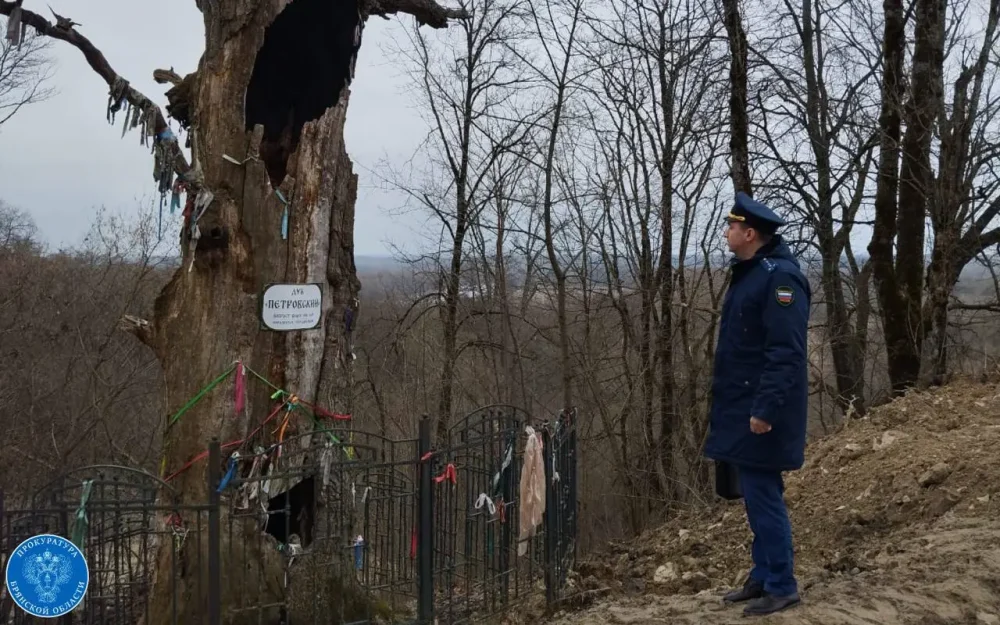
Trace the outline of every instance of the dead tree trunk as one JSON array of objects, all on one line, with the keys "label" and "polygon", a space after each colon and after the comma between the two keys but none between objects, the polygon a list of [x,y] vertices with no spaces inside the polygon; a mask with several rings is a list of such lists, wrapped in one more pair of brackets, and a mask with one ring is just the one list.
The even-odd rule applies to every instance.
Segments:
[{"label": "dead tree trunk", "polygon": [[[359,292],[353,253],[354,206],[358,182],[342,139],[349,89],[364,22],[369,16],[404,12],[435,28],[465,14],[441,8],[432,0],[230,0],[196,1],[205,18],[206,48],[196,72],[183,79],[163,71],[156,78],[173,82],[168,111],[188,132],[193,155],[190,166],[159,109],[115,72],[99,50],[71,26],[53,24],[14,3],[0,0],[0,15],[20,11],[22,21],[39,32],[76,46],[111,89],[109,113],[125,112],[127,125],[148,134],[156,155],[154,171],[161,193],[171,189],[175,173],[188,192],[182,234],[183,264],[157,299],[153,320],[133,322],[131,330],[156,353],[163,367],[169,406],[179,406],[237,359],[306,400],[335,409],[346,404],[349,379],[343,370],[350,360],[341,344],[344,310]],[[250,394],[244,416],[233,419],[232,393],[210,394],[165,432],[163,465],[168,474],[180,469],[215,437],[225,442],[242,439],[257,427],[271,404],[267,389]],[[205,611],[204,586],[197,578],[206,559],[195,541],[186,541],[175,576],[171,576],[169,543],[162,548],[146,623],[171,622],[171,592],[178,592],[179,622],[199,622]],[[321,287],[323,320],[316,330],[286,333],[263,331],[259,319],[260,294],[267,283],[318,283]],[[223,570],[256,571],[224,584],[223,606],[244,597],[261,606],[281,593],[279,555],[254,549],[259,540],[247,540],[245,548],[223,550],[224,556],[247,561],[222,563]],[[185,502],[207,501],[206,463],[200,461],[171,481]],[[312,428],[311,423],[291,421],[285,438]],[[270,428],[264,428],[259,443],[270,444]]]}]

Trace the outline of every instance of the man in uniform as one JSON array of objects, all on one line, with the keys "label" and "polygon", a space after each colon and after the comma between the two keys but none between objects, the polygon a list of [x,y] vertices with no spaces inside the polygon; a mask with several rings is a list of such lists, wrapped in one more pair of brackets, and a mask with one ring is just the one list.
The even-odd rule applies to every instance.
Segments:
[{"label": "man in uniform", "polygon": [[782,472],[800,469],[804,461],[808,390],[807,367],[807,327],[812,293],[797,261],[776,230],[785,223],[767,207],[740,191],[727,220],[726,240],[733,255],[731,283],[723,305],[713,379],[710,429],[704,454],[716,461],[717,479],[724,481],[726,475],[736,476],[738,492],[743,497],[749,524],[754,536],[752,548],[753,568],[744,586],[725,595],[726,603],[748,602],[744,615],[767,615],[800,603],[793,567],[793,549],[791,528],[784,500]]}]

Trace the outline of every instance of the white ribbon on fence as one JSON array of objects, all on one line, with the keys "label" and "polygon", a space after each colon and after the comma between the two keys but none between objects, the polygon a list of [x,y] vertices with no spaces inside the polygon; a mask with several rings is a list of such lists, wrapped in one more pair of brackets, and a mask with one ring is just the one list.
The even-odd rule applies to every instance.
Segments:
[{"label": "white ribbon on fence", "polygon": [[497,509],[495,504],[493,500],[485,493],[480,493],[475,505],[476,510],[481,509],[485,504],[488,509],[491,516],[496,514]]}]

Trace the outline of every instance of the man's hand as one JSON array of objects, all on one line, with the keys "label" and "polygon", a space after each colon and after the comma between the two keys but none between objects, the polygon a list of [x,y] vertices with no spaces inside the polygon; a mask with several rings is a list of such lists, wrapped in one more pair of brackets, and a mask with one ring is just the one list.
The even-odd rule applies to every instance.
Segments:
[{"label": "man's hand", "polygon": [[755,417],[750,417],[750,428],[753,433],[758,434],[763,434],[771,431],[772,427],[769,423]]}]

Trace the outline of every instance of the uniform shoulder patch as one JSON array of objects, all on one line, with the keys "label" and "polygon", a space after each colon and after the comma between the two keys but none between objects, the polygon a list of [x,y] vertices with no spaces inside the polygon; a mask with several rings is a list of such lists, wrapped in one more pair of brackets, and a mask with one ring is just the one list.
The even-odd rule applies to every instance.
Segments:
[{"label": "uniform shoulder patch", "polygon": [[788,286],[778,286],[775,291],[775,296],[778,303],[783,306],[788,306],[792,304],[794,300],[794,290]]}]

